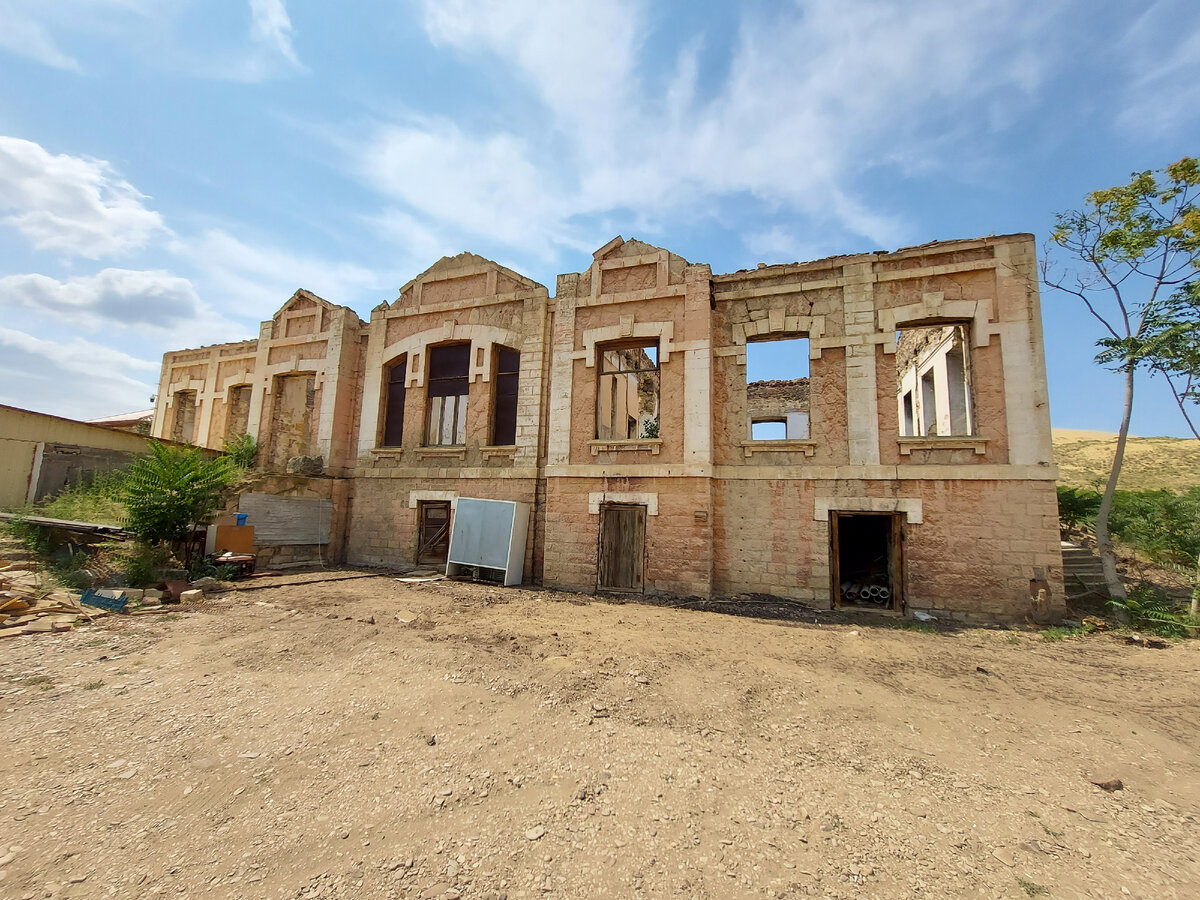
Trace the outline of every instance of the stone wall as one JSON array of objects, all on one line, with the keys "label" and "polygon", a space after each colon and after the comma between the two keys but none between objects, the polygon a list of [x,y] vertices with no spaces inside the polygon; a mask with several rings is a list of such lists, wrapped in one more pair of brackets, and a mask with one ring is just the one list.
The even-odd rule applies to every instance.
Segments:
[{"label": "stone wall", "polygon": [[[322,455],[337,491],[344,552],[330,548],[329,558],[374,565],[410,565],[416,558],[418,505],[422,499],[512,499],[532,504],[525,573],[551,586],[591,591],[597,586],[601,512],[607,501],[645,506],[644,591],[696,595],[763,593],[824,605],[837,602],[831,564],[831,515],[856,511],[900,516],[905,608],[987,618],[1023,618],[1040,588],[1060,603],[1061,570],[1033,237],[1010,235],[716,274],[708,267],[646,243],[616,238],[595,252],[586,270],[558,276],[554,299],[544,287],[473,253],[443,258],[371,312],[370,322],[301,290],[261,329],[258,341],[171,353],[164,358],[156,434],[172,420],[171,398],[195,391],[198,434],[214,442],[242,419],[263,444],[269,465],[280,469],[291,456]],[[967,435],[900,435],[896,387],[898,330],[961,326],[971,379],[972,427]],[[640,428],[634,439],[597,430],[601,358],[606,348],[636,354],[656,347],[658,395],[658,433]],[[469,346],[465,430],[461,444],[431,446],[427,436],[429,349],[446,343]],[[747,344],[802,337],[809,356],[802,392],[746,384]],[[500,346],[520,353],[516,439],[510,446],[492,446],[495,357]],[[403,359],[404,430],[396,446],[382,446],[389,370]],[[809,413],[808,436],[799,425],[782,440],[751,440],[749,418],[798,410]],[[250,384],[249,400],[231,389]],[[637,414],[653,415],[642,397]]]}]

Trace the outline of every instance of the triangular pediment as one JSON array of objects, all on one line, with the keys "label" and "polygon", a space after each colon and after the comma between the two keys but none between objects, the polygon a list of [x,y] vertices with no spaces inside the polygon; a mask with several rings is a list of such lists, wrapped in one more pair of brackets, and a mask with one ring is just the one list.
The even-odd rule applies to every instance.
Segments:
[{"label": "triangular pediment", "polygon": [[619,234],[592,254],[595,262],[618,261],[622,259],[641,259],[654,254],[667,253],[670,258],[688,264],[686,259],[675,253],[664,248],[642,241],[634,239],[625,240]]},{"label": "triangular pediment", "polygon": [[337,312],[343,311],[354,317],[359,324],[363,324],[357,314],[348,307],[332,303],[310,291],[300,288],[286,301],[272,317],[273,333],[277,337],[282,335],[281,324],[285,319],[292,320],[309,316],[314,318],[314,332],[320,332],[329,327]]},{"label": "triangular pediment", "polygon": [[406,305],[412,302],[419,289],[430,288],[442,282],[457,282],[462,288],[451,293],[461,300],[482,298],[487,296],[509,294],[519,290],[545,290],[544,286],[525,276],[494,261],[473,253],[465,251],[455,255],[443,257],[403,286],[396,302]]}]

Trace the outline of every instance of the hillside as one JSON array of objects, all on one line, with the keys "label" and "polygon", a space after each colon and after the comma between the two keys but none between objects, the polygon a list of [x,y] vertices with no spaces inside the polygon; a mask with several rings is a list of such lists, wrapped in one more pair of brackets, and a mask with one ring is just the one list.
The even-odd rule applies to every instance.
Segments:
[{"label": "hillside", "polygon": [[[1183,489],[1200,484],[1200,440],[1160,437],[1132,437],[1128,440],[1119,488],[1127,490],[1137,490],[1163,488]],[[1062,429],[1053,429],[1053,441],[1056,461],[1059,468],[1059,484],[1075,487],[1102,487],[1112,460],[1116,439],[1115,433]]]}]

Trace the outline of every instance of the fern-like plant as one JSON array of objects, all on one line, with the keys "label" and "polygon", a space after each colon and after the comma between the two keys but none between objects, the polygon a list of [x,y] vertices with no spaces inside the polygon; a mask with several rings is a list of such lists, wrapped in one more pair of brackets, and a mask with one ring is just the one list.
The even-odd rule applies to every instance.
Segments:
[{"label": "fern-like plant", "polygon": [[1120,608],[1129,618],[1132,626],[1165,636],[1178,637],[1196,636],[1200,625],[1174,606],[1166,596],[1149,585],[1140,585],[1130,590],[1125,600],[1112,599],[1111,604],[1114,608]]},{"label": "fern-like plant", "polygon": [[127,512],[127,527],[146,543],[184,542],[185,564],[190,566],[192,551],[191,535],[197,527],[208,524],[222,500],[222,492],[234,481],[235,471],[228,457],[210,457],[197,447],[168,446],[151,440],[150,455],[137,460],[128,468],[122,489]]},{"label": "fern-like plant", "polygon": [[243,470],[251,468],[259,451],[259,444],[254,436],[248,433],[225,439],[223,450],[226,456],[238,467]]}]

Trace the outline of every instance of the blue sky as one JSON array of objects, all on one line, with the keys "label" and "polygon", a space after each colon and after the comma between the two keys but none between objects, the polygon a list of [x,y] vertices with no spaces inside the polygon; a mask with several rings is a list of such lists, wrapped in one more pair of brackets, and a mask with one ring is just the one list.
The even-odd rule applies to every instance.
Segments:
[{"label": "blue sky", "polygon": [[[0,402],[83,418],[147,407],[164,350],[248,337],[300,286],[363,315],[442,255],[472,249],[553,287],[555,273],[584,269],[592,251],[617,234],[658,244],[719,271],[993,233],[1034,232],[1043,243],[1057,211],[1079,205],[1086,193],[1200,151],[1200,18],[1193,0],[1142,3],[1087,0],[809,0],[729,3],[357,0],[340,4],[296,0],[0,0],[0,315]],[[1053,421],[1058,427],[1116,430],[1120,385],[1090,362],[1097,331],[1074,299],[1042,289]],[[1183,425],[1163,385],[1143,382],[1134,433],[1183,435]]]}]

